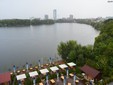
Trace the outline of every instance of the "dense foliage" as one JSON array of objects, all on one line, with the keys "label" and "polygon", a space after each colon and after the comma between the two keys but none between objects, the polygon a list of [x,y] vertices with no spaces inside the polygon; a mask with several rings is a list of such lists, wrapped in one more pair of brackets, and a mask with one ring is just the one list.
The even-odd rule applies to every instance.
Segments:
[{"label": "dense foliage", "polygon": [[93,49],[91,45],[86,46],[82,46],[79,44],[76,43],[78,42],[71,40],[65,43],[63,42],[61,42],[59,46],[58,44],[58,52],[60,56],[64,59],[69,61],[73,61],[77,64],[81,66],[85,64],[86,63],[88,59],[93,59],[94,55],[93,57],[93,51],[92,53]]},{"label": "dense foliage", "polygon": [[100,28],[101,28],[100,31],[101,31],[99,36],[95,38],[95,41],[94,46],[82,46],[76,43],[78,42],[74,41],[69,41],[65,43],[63,42],[60,43],[60,45],[58,45],[58,52],[61,57],[66,60],[75,62],[78,66],[80,66],[86,64],[87,64],[101,71],[102,73],[102,77],[105,83],[108,82],[110,82],[113,77],[113,20],[107,20],[103,22]]},{"label": "dense foliage", "polygon": [[100,33],[100,35],[95,39],[94,48],[95,61],[97,61],[98,67],[100,69],[101,69],[104,75],[105,76],[109,76],[113,75],[113,20],[109,20],[105,21]]},{"label": "dense foliage", "polygon": [[24,26],[35,25],[48,24],[54,24],[54,21],[49,19],[47,20],[33,19],[32,20],[28,19],[7,19],[5,20],[0,20],[0,27],[6,27],[19,26]]}]

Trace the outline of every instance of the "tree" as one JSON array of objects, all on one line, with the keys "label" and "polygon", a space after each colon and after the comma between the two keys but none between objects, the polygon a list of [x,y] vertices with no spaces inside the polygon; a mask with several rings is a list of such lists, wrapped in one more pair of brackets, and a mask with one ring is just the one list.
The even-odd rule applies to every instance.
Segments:
[{"label": "tree", "polygon": [[75,62],[77,64],[81,66],[85,64],[87,59],[89,59],[87,58],[93,59],[93,47],[90,45],[86,46],[82,46],[75,41],[71,40],[65,43],[63,42],[61,42],[59,46],[58,44],[58,53],[62,58],[62,59]]}]

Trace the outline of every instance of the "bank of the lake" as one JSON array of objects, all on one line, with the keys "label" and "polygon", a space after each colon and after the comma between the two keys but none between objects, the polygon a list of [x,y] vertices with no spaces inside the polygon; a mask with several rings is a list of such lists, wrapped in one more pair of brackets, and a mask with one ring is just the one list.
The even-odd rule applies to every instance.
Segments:
[{"label": "bank of the lake", "polygon": [[83,24],[71,23],[55,23],[57,24],[49,25],[29,26],[25,27],[1,27],[0,30],[0,56],[1,54],[0,63],[1,61],[0,68],[1,66],[0,72],[6,71],[14,65],[14,64],[20,68],[27,62],[32,63],[33,65],[37,64],[38,60],[41,59],[41,61],[46,62],[44,63],[48,62],[48,58],[51,57],[55,60],[55,59],[58,55],[57,54],[57,48],[58,44],[62,41],[65,42],[71,40],[76,40],[79,44],[86,45],[90,44],[93,45],[94,43],[95,37],[99,35],[99,31],[96,30],[91,26]]}]

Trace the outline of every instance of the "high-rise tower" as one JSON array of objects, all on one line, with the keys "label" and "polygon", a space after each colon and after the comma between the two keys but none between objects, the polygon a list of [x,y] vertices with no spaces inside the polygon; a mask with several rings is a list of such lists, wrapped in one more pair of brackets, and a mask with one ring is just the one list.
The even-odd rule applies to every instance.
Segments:
[{"label": "high-rise tower", "polygon": [[47,14],[44,16],[46,21],[47,20],[49,19],[49,16]]},{"label": "high-rise tower", "polygon": [[57,12],[55,8],[53,11],[53,19],[56,20],[57,18]]}]

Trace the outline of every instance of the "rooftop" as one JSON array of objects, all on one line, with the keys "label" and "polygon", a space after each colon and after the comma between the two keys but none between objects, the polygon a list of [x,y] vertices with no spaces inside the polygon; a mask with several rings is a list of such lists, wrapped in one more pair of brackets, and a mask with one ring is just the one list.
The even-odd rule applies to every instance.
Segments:
[{"label": "rooftop", "polygon": [[80,68],[85,74],[89,75],[93,78],[95,78],[100,72],[97,70],[87,65],[84,65],[84,66]]},{"label": "rooftop", "polygon": [[10,74],[10,72],[5,72],[7,73],[0,74],[0,84],[5,83],[11,81]]}]

